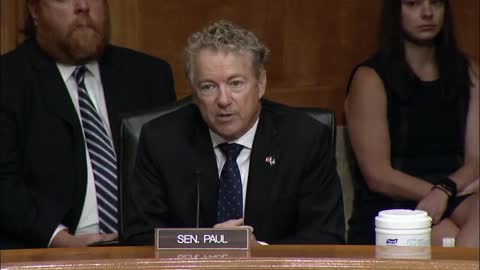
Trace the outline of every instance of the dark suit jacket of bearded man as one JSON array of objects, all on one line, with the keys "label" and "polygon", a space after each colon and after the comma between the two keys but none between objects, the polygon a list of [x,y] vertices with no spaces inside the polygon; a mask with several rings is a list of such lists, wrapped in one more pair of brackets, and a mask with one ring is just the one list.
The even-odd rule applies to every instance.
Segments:
[{"label": "dark suit jacket of bearded man", "polygon": [[[43,52],[35,41],[30,39],[8,54],[1,56],[0,139],[0,248],[23,248],[46,247],[54,231],[60,223],[66,225],[70,233],[74,233],[78,224],[84,202],[87,180],[85,145],[81,124],[64,82],[54,60]],[[118,158],[120,127],[120,122],[122,114],[151,108],[176,101],[171,67],[163,60],[124,48],[108,45],[102,58],[98,60],[112,135]]]}]

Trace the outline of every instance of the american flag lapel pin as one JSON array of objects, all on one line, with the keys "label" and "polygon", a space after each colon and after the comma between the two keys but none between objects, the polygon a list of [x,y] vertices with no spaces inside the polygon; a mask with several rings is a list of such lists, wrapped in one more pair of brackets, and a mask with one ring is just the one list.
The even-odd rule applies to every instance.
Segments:
[{"label": "american flag lapel pin", "polygon": [[276,163],[275,158],[271,156],[269,156],[265,158],[265,162],[269,164],[270,166],[274,166]]}]

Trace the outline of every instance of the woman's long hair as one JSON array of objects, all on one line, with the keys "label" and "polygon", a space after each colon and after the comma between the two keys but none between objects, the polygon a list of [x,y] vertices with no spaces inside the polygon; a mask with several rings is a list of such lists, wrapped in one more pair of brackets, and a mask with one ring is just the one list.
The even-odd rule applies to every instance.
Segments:
[{"label": "woman's long hair", "polygon": [[[406,61],[404,43],[405,35],[402,29],[402,25],[401,10],[402,0],[383,0],[383,12],[381,20],[380,45],[379,53],[382,64],[386,70],[386,78],[390,88],[399,95],[406,98],[411,95],[412,88],[410,83],[415,80],[416,76]],[[442,94],[446,96],[454,96],[468,94],[468,90],[470,85],[470,80],[468,70],[468,61],[462,51],[458,48],[453,29],[453,21],[451,8],[448,0],[443,0],[445,7],[444,22],[441,30],[433,42],[436,49],[436,62],[438,66],[439,76],[442,87]]]}]

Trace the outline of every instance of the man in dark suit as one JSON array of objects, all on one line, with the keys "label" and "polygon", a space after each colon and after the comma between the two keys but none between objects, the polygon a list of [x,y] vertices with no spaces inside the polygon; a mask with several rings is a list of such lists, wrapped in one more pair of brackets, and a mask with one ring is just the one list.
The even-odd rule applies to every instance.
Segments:
[{"label": "man in dark suit", "polygon": [[[1,57],[0,144],[0,248],[65,247],[84,246],[97,242],[117,239],[116,153],[118,153],[121,114],[150,108],[175,101],[172,73],[169,64],[162,60],[127,49],[109,45],[109,14],[107,1],[86,1],[27,0],[31,17],[33,36],[15,50]],[[102,147],[95,148],[95,137],[102,133]],[[109,187],[99,186],[98,180],[107,174],[109,179],[103,183]],[[102,163],[108,153],[110,162],[108,166]],[[99,172],[107,166],[108,171]],[[93,128],[88,125],[96,121]],[[99,189],[104,192],[101,199]],[[106,155],[100,151],[109,151]],[[101,131],[90,131],[96,128]]]},{"label": "man in dark suit", "polygon": [[160,227],[218,227],[251,226],[257,240],[269,243],[290,243],[335,244],[344,242],[344,220],[341,187],[335,167],[335,156],[329,149],[331,131],[325,126],[296,110],[262,99],[266,86],[266,73],[264,65],[269,52],[253,33],[223,20],[210,26],[203,31],[192,35],[187,46],[187,71],[195,105],[190,105],[147,123],[141,133],[134,176],[129,187],[131,202],[127,205],[125,235],[130,244],[153,244],[153,228]]}]

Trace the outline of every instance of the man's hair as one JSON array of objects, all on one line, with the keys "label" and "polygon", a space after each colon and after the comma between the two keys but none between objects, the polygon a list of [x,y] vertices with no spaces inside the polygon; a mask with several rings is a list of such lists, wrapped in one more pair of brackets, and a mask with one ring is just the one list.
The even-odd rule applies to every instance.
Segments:
[{"label": "man's hair", "polygon": [[228,21],[218,21],[206,27],[200,32],[193,33],[188,40],[188,44],[185,50],[186,56],[186,70],[188,79],[193,83],[193,72],[192,67],[195,56],[201,49],[208,49],[232,51],[243,52],[248,52],[252,54],[253,58],[253,65],[257,77],[259,77],[264,68],[270,51],[265,46],[257,37],[254,33],[236,25]]}]

